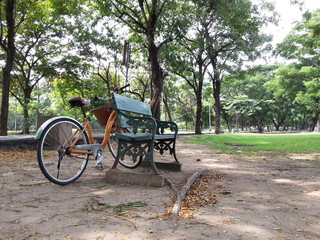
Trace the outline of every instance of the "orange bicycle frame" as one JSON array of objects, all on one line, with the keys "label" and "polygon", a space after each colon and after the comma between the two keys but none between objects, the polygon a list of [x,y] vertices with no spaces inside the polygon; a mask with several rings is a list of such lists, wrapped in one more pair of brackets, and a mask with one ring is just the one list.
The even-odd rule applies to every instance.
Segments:
[{"label": "orange bicycle frame", "polygon": [[[87,118],[84,118],[83,123],[83,129],[81,130],[76,130],[64,144],[64,146],[67,146],[71,141],[70,148],[69,147],[71,153],[80,154],[84,154],[93,155],[92,151],[87,150],[89,151],[77,150],[73,149],[78,141],[80,137],[85,130],[88,132],[89,140],[89,144],[93,144],[95,143],[89,121]],[[116,116],[115,111],[112,111],[111,115],[110,115],[106,124],[106,126],[103,140],[101,144],[104,148],[107,146],[110,136],[111,130],[115,122]],[[76,139],[75,140],[71,140],[77,135]]]}]

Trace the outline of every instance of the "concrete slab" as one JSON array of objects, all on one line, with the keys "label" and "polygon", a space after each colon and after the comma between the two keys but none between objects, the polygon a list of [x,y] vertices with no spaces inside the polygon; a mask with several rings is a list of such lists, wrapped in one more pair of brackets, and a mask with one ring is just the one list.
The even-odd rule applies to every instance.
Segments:
[{"label": "concrete slab", "polygon": [[37,140],[34,139],[34,136],[29,136],[1,136],[0,139],[0,147],[13,147],[30,146],[35,147],[37,144]]},{"label": "concrete slab", "polygon": [[[181,171],[182,164],[181,163],[173,162],[155,162],[157,168],[160,169],[172,171]],[[149,162],[145,161],[142,161],[141,165],[139,166],[144,167],[151,167]]]},{"label": "concrete slab", "polygon": [[164,186],[164,178],[160,175],[158,175],[150,173],[141,173],[125,171],[117,169],[113,169],[106,172],[106,180],[108,183],[125,184],[141,185],[145,186],[162,187]]}]

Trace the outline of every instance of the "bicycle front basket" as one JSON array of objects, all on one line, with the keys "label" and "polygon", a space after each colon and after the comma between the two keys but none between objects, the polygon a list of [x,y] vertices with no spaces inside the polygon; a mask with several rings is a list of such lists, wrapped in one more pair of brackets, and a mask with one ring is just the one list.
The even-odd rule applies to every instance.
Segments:
[{"label": "bicycle front basket", "polygon": [[106,126],[106,124],[111,113],[113,109],[113,108],[112,104],[107,104],[102,106],[101,106],[94,109],[92,111],[95,116],[99,122],[101,126]]}]

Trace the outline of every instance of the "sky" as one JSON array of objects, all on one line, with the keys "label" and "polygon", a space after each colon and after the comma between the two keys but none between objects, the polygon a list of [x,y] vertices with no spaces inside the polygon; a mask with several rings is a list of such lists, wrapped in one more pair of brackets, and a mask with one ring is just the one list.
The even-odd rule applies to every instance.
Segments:
[{"label": "sky", "polygon": [[273,34],[274,36],[273,43],[276,44],[281,42],[293,27],[295,21],[301,21],[302,19],[302,14],[307,10],[313,11],[314,10],[320,8],[320,0],[304,0],[304,4],[302,8],[302,11],[300,10],[298,5],[294,5],[290,4],[290,0],[274,0],[275,4],[276,10],[280,15],[280,18],[278,26],[271,26],[266,30],[269,32]]},{"label": "sky", "polygon": [[[302,16],[304,12],[308,11],[313,11],[320,8],[320,0],[305,0],[301,10],[299,5],[292,5],[289,0],[273,0],[275,4],[275,9],[277,13],[278,11],[279,17],[279,22],[277,26],[273,25],[266,26],[262,31],[265,33],[273,35],[273,39],[272,44],[275,48],[277,44],[282,42],[286,36],[295,25],[295,22],[298,22],[302,20]],[[289,61],[279,56],[276,57],[271,55],[271,53],[264,56],[264,57],[255,61],[254,65],[259,64],[287,63]]]}]

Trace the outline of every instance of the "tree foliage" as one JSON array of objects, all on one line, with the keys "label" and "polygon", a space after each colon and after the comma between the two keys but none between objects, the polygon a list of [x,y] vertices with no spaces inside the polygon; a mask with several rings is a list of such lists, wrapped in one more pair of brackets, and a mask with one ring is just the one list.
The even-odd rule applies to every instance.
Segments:
[{"label": "tree foliage", "polygon": [[[145,101],[150,101],[154,116],[176,121],[187,128],[193,127],[196,133],[201,133],[205,124],[211,125],[209,107],[214,106],[215,133],[219,133],[222,125],[226,125],[229,130],[234,129],[251,130],[304,128],[310,124],[311,129],[316,128],[320,113],[319,102],[319,53],[320,31],[319,10],[312,13],[305,13],[302,21],[295,26],[283,42],[278,47],[275,52],[295,63],[272,66],[264,66],[243,70],[244,63],[250,63],[270,49],[268,43],[271,37],[262,33],[260,29],[266,24],[275,22],[276,16],[271,2],[265,1],[257,6],[251,0],[193,0],[183,1],[171,0],[133,1],[125,0],[95,1],[77,0],[36,0],[16,1],[14,37],[9,45],[9,24],[6,18],[6,4],[13,0],[0,1],[1,36],[0,41],[3,70],[2,91],[2,109],[9,103],[6,95],[8,70],[12,73],[10,93],[14,105],[10,109],[10,122],[16,119],[17,113],[25,115],[24,132],[28,132],[36,116],[47,114],[74,114],[68,108],[67,98],[76,95],[89,98],[94,95],[108,97],[114,86],[123,85],[126,67],[121,66],[123,41],[126,40],[131,42],[131,62],[129,72],[130,91],[132,97]],[[5,65],[9,55],[13,60],[11,68]],[[14,43],[14,51],[6,51]],[[1,119],[7,117],[1,111]]]},{"label": "tree foliage", "polygon": [[260,28],[269,21],[275,20],[260,13],[260,9],[250,1],[243,0],[241,1],[203,1],[197,2],[203,10],[201,11],[204,13],[202,25],[205,31],[204,37],[205,41],[207,54],[210,63],[210,67],[208,73],[211,79],[213,92],[215,116],[215,133],[220,133],[220,127],[221,101],[220,96],[223,78],[226,74],[239,69],[244,61],[251,61],[258,57],[263,50],[264,44],[270,40],[269,36],[261,33]]},{"label": "tree foliage", "polygon": [[291,30],[282,43],[278,45],[277,53],[288,59],[296,60],[305,65],[315,66],[319,67],[320,63],[320,54],[319,50],[320,46],[320,9],[319,9],[311,13],[307,12],[304,14],[302,22],[297,23],[295,27]]},{"label": "tree foliage", "polygon": [[[295,70],[295,78],[289,75],[290,71],[281,75],[287,74],[289,76],[283,77],[289,81],[295,80],[297,76],[301,79],[297,83],[302,86],[296,97],[296,102],[305,106],[307,110],[313,111],[313,113],[311,130],[319,131],[319,127],[316,127],[319,120],[320,111],[319,106],[319,73],[318,69],[320,65],[320,54],[319,50],[320,46],[320,9],[319,9],[311,13],[307,12],[304,14],[302,22],[297,23],[296,25],[281,44],[280,43],[276,51],[284,57],[292,60],[296,60],[299,64]],[[290,84],[290,91],[294,91],[296,85]]]},{"label": "tree foliage", "polygon": [[110,14],[130,29],[131,35],[130,40],[138,44],[145,55],[145,60],[150,64],[151,94],[151,106],[153,114],[156,118],[160,118],[160,101],[163,89],[164,81],[167,75],[162,65],[163,57],[163,53],[165,46],[175,38],[181,36],[183,32],[179,23],[179,19],[177,18],[179,10],[179,2],[172,0],[158,0],[148,1],[140,0],[136,1],[124,0],[112,0],[108,2],[104,1],[98,1],[103,13],[107,15]]}]

